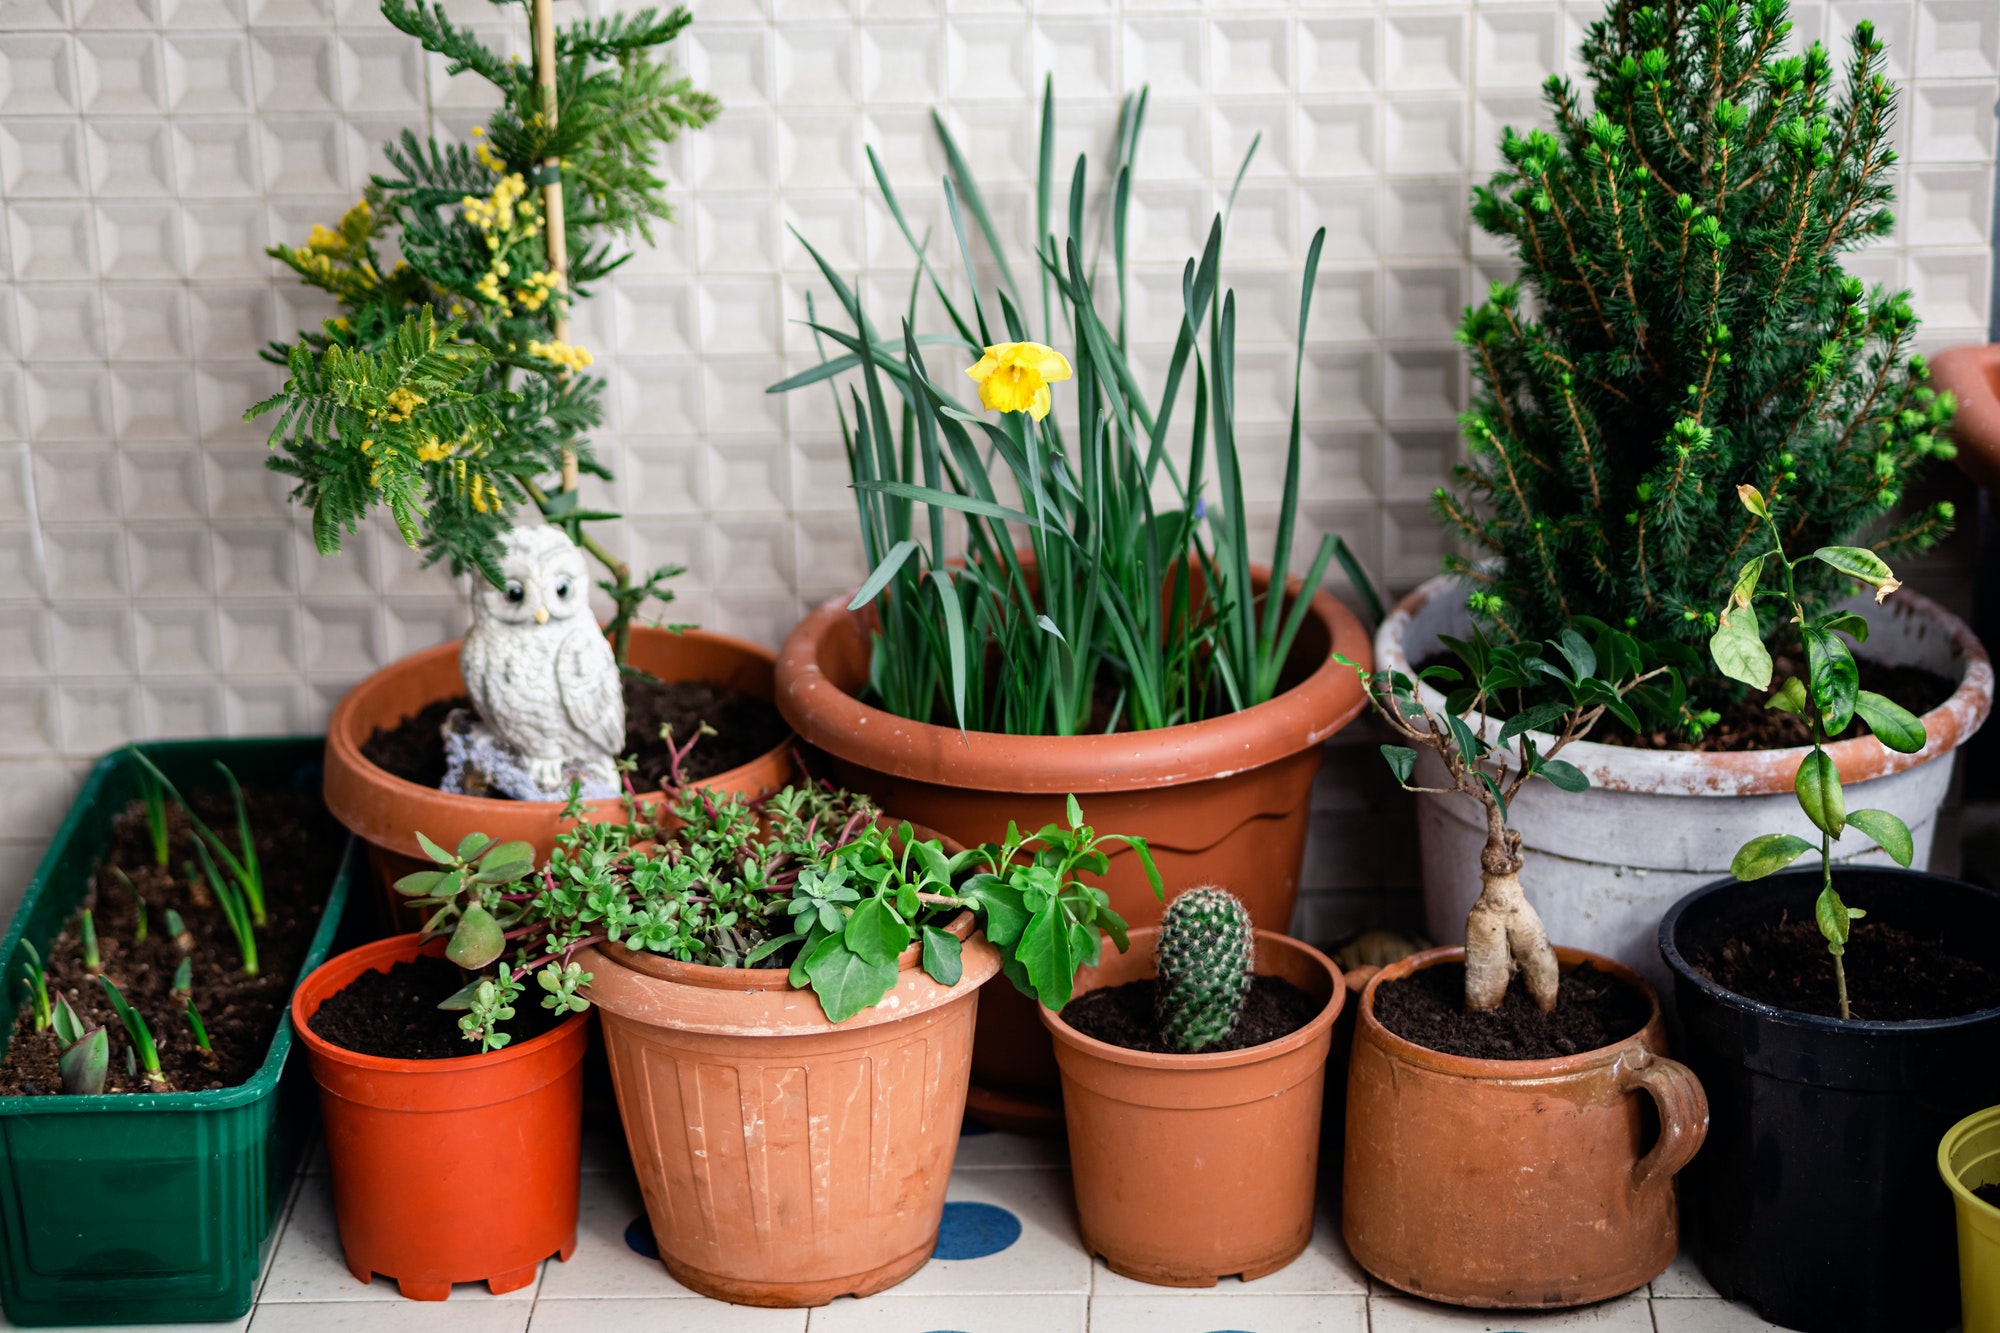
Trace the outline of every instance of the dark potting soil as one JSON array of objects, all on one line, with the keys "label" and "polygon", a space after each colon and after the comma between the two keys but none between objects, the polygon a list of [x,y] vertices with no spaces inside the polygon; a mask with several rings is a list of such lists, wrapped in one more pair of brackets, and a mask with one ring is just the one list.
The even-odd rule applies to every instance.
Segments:
[{"label": "dark potting soil", "polygon": [[[664,682],[628,675],[623,680],[626,721],[625,753],[638,757],[633,783],[639,792],[659,791],[670,777],[670,757],[660,735],[663,725],[680,744],[705,721],[717,734],[701,737],[682,764],[684,778],[695,782],[752,761],[782,742],[789,731],[771,701],[707,681]],[[392,727],[378,728],[361,746],[365,758],[392,775],[433,789],[443,781],[446,765],[442,726],[453,709],[473,707],[467,696],[432,702]]]},{"label": "dark potting soil", "polygon": [[[1854,923],[1843,961],[1854,1020],[1904,1021],[1951,1018],[2000,1006],[2000,975],[1978,963],[1947,952],[1939,939],[1921,936],[1891,924],[1864,919]],[[1815,922],[1787,915],[1713,947],[1691,950],[1687,960],[1713,981],[1736,994],[1796,1012],[1838,1017],[1839,1011],[1833,959]],[[1867,902],[1856,901],[1850,905],[1866,909]]]},{"label": "dark potting soil", "polygon": [[1394,1035],[1431,1050],[1476,1059],[1519,1060],[1553,1059],[1595,1050],[1626,1039],[1644,1028],[1651,1011],[1644,995],[1587,962],[1561,976],[1556,1009],[1546,1014],[1537,1008],[1516,976],[1497,1011],[1467,1013],[1464,1003],[1464,965],[1451,962],[1430,967],[1376,987],[1373,1009],[1376,1017]]},{"label": "dark potting soil", "polygon": [[[1071,1001],[1062,1011],[1063,1020],[1083,1035],[1128,1049],[1153,1053],[1176,1053],[1161,1040],[1154,1017],[1156,984],[1151,978],[1091,991]],[[1237,1023],[1223,1039],[1196,1054],[1209,1054],[1245,1049],[1279,1040],[1309,1023],[1325,1006],[1291,983],[1280,978],[1257,976]]]},{"label": "dark potting soil", "polygon": [[2000,1208],[2000,1182],[1973,1187],[1972,1192],[1975,1197],[1993,1207]]},{"label": "dark potting soil", "polygon": [[[340,831],[316,800],[291,791],[245,790],[246,800],[264,881],[268,924],[255,930],[260,973],[244,977],[236,940],[205,886],[198,901],[181,867],[196,858],[193,830],[184,810],[169,803],[170,870],[156,866],[142,804],[136,800],[118,815],[88,898],[99,940],[102,970],[147,1021],[172,1091],[202,1091],[241,1085],[261,1066],[319,922],[340,856]],[[131,1043],[101,983],[84,967],[77,917],[72,919],[44,957],[50,995],[66,995],[86,1028],[104,1025],[112,1052],[106,1092],[149,1091],[142,1078],[126,1074],[125,1054]],[[23,1003],[17,1012],[4,1065],[0,1065],[0,1095],[59,1095],[58,1046],[52,1030],[34,1031],[32,1008]],[[192,996],[215,1049],[212,1062],[201,1054],[185,1016],[185,1002],[169,994],[182,951],[166,932],[165,911],[178,911],[192,939]],[[204,821],[232,847],[235,840],[235,806],[225,793],[194,793],[189,797]],[[122,869],[147,905],[148,938],[135,944],[138,907],[111,867]]]},{"label": "dark potting soil", "polygon": [[[324,1040],[357,1053],[391,1058],[420,1060],[454,1058],[480,1054],[480,1047],[458,1027],[463,1011],[437,1009],[438,1004],[463,987],[470,977],[449,961],[435,956],[395,963],[386,971],[367,971],[325,1000],[308,1022],[312,1031]],[[500,1024],[516,1045],[552,1030],[568,1015],[557,1015],[541,1006],[542,989],[531,981],[515,1004],[515,1017]]]}]

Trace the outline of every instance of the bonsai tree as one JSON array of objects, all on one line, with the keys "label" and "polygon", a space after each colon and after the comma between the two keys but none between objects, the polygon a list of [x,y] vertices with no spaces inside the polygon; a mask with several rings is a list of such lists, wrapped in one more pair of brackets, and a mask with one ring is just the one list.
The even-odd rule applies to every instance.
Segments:
[{"label": "bonsai tree", "polygon": [[[1464,315],[1458,338],[1469,349],[1477,393],[1462,420],[1470,456],[1434,503],[1470,553],[1447,564],[1484,590],[1477,618],[1507,639],[1545,640],[1586,612],[1640,637],[1700,646],[1717,628],[1716,604],[1763,529],[1733,501],[1739,485],[1782,497],[1782,538],[1797,550],[1843,543],[1889,518],[1925,459],[1949,457],[1950,397],[1929,390],[1907,293],[1871,292],[1840,268],[1840,255],[1892,230],[1890,133],[1898,102],[1872,25],[1857,26],[1844,76],[1819,43],[1788,56],[1786,0],[1613,0],[1582,45],[1592,103],[1560,77],[1544,86],[1554,130],[1503,133],[1504,169],[1473,194],[1473,220],[1503,243],[1521,272]],[[1879,553],[1924,549],[1948,530],[1953,510],[1941,503],[1895,521],[1871,546]],[[1810,562],[1793,580],[1802,608],[1815,613],[1842,581],[1837,570]]]},{"label": "bonsai tree", "polygon": [[1165,909],[1156,939],[1155,1019],[1162,1041],[1180,1053],[1198,1053],[1227,1037],[1240,1019],[1254,979],[1255,948],[1253,923],[1247,907],[1234,895],[1219,887],[1203,886],[1183,891]]},{"label": "bonsai tree", "polygon": [[[1898,817],[1884,809],[1847,810],[1836,763],[1823,747],[1861,720],[1881,743],[1901,753],[1916,753],[1928,742],[1923,721],[1881,694],[1859,689],[1856,659],[1841,634],[1865,643],[1869,628],[1866,618],[1847,609],[1812,613],[1798,592],[1801,568],[1824,569],[1874,588],[1878,605],[1902,585],[1876,553],[1857,547],[1823,547],[1794,561],[1786,556],[1781,526],[1772,514],[1774,500],[1745,485],[1738,496],[1769,544],[1742,565],[1709,647],[1718,671],[1761,691],[1769,688],[1774,663],[1763,642],[1757,599],[1777,602],[1779,623],[1798,624],[1806,649],[1807,679],[1791,676],[1765,705],[1803,717],[1810,729],[1811,744],[1795,775],[1795,791],[1802,810],[1817,829],[1822,886],[1813,914],[1833,959],[1839,1016],[1852,1017],[1843,958],[1854,920],[1866,912],[1846,905],[1832,884],[1832,845],[1850,825],[1878,844],[1898,865],[1909,867],[1914,851],[1911,833]],[[1730,872],[1740,880],[1755,880],[1789,865],[1816,845],[1792,834],[1772,833],[1750,839],[1734,855]]]},{"label": "bonsai tree", "polygon": [[381,0],[384,17],[446,61],[449,74],[472,72],[493,85],[501,104],[468,145],[421,139],[411,130],[384,148],[393,171],[376,177],[334,228],[315,226],[303,245],[273,247],[268,253],[340,303],[343,314],[264,354],[289,370],[281,391],[248,409],[249,419],[275,412],[270,466],[298,481],[292,497],[310,508],[317,548],[328,554],[377,506],[388,511],[406,542],[433,561],[501,583],[494,546],[519,505],[531,503],[605,567],[617,659],[624,663],[632,616],[649,599],[671,600],[672,566],[638,574],[586,533],[585,524],[618,516],[581,506],[579,474],[609,477],[586,438],[602,421],[602,381],[584,373],[593,356],[568,340],[568,304],[631,257],[613,242],[651,239],[651,226],[672,217],[657,166],[661,152],[681,131],[706,125],[720,108],[658,53],[691,21],[685,8],[647,9],[554,27],[548,0],[495,0],[528,9],[535,37],[532,66],[510,61],[455,24],[430,0]]},{"label": "bonsai tree", "polygon": [[[1482,805],[1487,833],[1481,856],[1482,890],[1467,918],[1465,937],[1465,1003],[1469,1013],[1498,1009],[1517,970],[1532,1001],[1546,1013],[1558,1003],[1559,971],[1546,930],[1521,885],[1521,837],[1508,826],[1510,804],[1527,782],[1540,777],[1563,792],[1582,792],[1590,784],[1584,772],[1558,756],[1610,713],[1636,728],[1635,702],[1671,717],[1685,710],[1685,686],[1676,662],[1688,655],[1676,645],[1651,645],[1587,616],[1544,643],[1507,643],[1476,632],[1470,642],[1446,638],[1462,667],[1434,664],[1410,676],[1387,669],[1363,676],[1364,696],[1374,710],[1406,744],[1380,747],[1399,784],[1413,792],[1464,797]],[[1430,752],[1445,772],[1445,786],[1411,786],[1420,750]],[[1417,682],[1450,690],[1439,708],[1426,704]],[[1521,701],[1527,691],[1553,692],[1559,697],[1531,705]],[[1358,665],[1336,653],[1336,660],[1359,671]],[[1503,724],[1486,715],[1509,713]]]}]

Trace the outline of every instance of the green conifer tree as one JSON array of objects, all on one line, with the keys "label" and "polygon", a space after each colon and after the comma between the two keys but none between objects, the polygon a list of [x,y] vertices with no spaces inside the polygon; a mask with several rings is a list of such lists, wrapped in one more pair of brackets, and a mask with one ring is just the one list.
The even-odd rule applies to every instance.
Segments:
[{"label": "green conifer tree", "polygon": [[[1506,243],[1521,273],[1466,313],[1458,337],[1470,352],[1476,397],[1462,420],[1470,459],[1435,499],[1441,518],[1466,539],[1468,554],[1449,563],[1475,582],[1474,613],[1509,638],[1548,639],[1578,615],[1595,616],[1645,639],[1701,645],[1757,527],[1735,498],[1740,483],[1764,493],[1792,548],[1872,540],[1881,553],[1928,547],[1950,528],[1948,504],[1891,519],[1920,463],[1953,454],[1944,436],[1952,403],[1928,389],[1907,293],[1870,292],[1839,266],[1841,254],[1892,231],[1890,129],[1898,101],[1871,25],[1857,27],[1844,78],[1821,45],[1782,55],[1790,27],[1785,0],[1615,0],[1583,42],[1595,106],[1561,77],[1544,86],[1555,129],[1503,134],[1504,169],[1473,195],[1473,220]],[[1838,589],[1838,575],[1822,568],[1800,592],[1814,606]]]}]

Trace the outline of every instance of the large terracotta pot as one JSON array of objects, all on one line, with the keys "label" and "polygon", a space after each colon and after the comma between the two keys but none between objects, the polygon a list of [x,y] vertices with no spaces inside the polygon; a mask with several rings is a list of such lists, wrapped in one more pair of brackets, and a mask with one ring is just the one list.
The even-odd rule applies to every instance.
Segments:
[{"label": "large terracotta pot", "polygon": [[[1587,960],[1647,995],[1652,1017],[1643,1031],[1615,1045],[1554,1060],[1474,1060],[1422,1048],[1387,1031],[1372,1012],[1379,987],[1423,968],[1463,959],[1461,947],[1423,952],[1381,970],[1362,993],[1349,1074],[1343,1198],[1343,1234],[1354,1259],[1377,1278],[1409,1293],[1456,1305],[1507,1308],[1567,1307],[1603,1300],[1637,1289],[1666,1269],[1678,1247],[1675,1177],[1702,1145],[1709,1117],[1703,1089],[1686,1067],[1665,1057],[1666,1038],[1657,997],[1637,973],[1607,958],[1559,947],[1557,960],[1566,972]],[[1659,1141],[1644,1152],[1646,1097],[1657,1107]]]},{"label": "large terracotta pot", "polygon": [[869,1295],[904,1280],[928,1260],[936,1241],[963,1113],[979,986],[999,971],[999,956],[966,913],[953,926],[964,943],[962,976],[956,987],[942,987],[919,967],[916,945],[902,955],[900,981],[883,1001],[837,1025],[828,1022],[812,991],[791,989],[784,969],[728,969],[687,964],[610,945],[581,950],[577,960],[594,976],[586,994],[599,1011],[621,1116],[660,1256],[674,1279],[705,1295],[749,1306],[823,1306],[840,1295]]},{"label": "large terracotta pot", "polygon": [[[1170,892],[1210,882],[1241,896],[1261,928],[1282,932],[1290,926],[1307,829],[1309,796],[1325,742],[1365,706],[1355,674],[1329,659],[1336,650],[1365,665],[1371,657],[1367,633],[1355,615],[1324,591],[1317,591],[1296,641],[1282,694],[1265,703],[1232,715],[1160,730],[1064,737],[975,733],[903,719],[864,703],[875,618],[872,610],[848,611],[849,595],[829,599],[797,626],[780,650],[776,671],[776,704],[798,735],[831,755],[836,782],[872,794],[882,806],[971,844],[999,840],[1012,820],[1024,829],[1063,820],[1066,795],[1078,795],[1090,824],[1103,831],[1146,836]],[[1059,1130],[1061,1121],[1056,1064],[1032,1002],[998,987],[983,1010],[973,1072],[975,1113],[1002,1127]],[[1120,847],[1100,881],[1116,909],[1134,926],[1157,923],[1162,912],[1134,855]]]},{"label": "large terracotta pot", "polygon": [[349,1271],[364,1285],[378,1272],[395,1279],[408,1299],[442,1301],[456,1282],[485,1281],[496,1295],[530,1285],[549,1254],[568,1260],[576,1245],[581,1137],[582,1060],[587,1042],[587,1015],[575,1015],[552,1031],[497,1051],[447,1059],[409,1060],[363,1055],[332,1044],[311,1031],[310,1020],[324,1002],[366,971],[382,971],[422,954],[442,956],[445,939],[419,945],[414,934],[374,942],[331,959],[301,982],[292,999],[292,1021],[317,1080],[341,1242]]},{"label": "large terracotta pot", "polygon": [[[1237,1051],[1182,1056],[1134,1051],[1084,1036],[1048,1010],[1041,1011],[1060,1066],[1079,1224],[1084,1246],[1119,1274],[1160,1285],[1206,1287],[1231,1274],[1250,1280],[1287,1266],[1312,1238],[1325,1064],[1345,993],[1339,971],[1319,950],[1261,929],[1256,932],[1256,972],[1294,983],[1323,1006],[1308,1024],[1279,1040]],[[1133,931],[1128,953],[1107,952],[1099,966],[1079,971],[1076,994],[1153,977],[1157,927]]]},{"label": "large terracotta pot", "polygon": [[[1746,840],[1769,832],[1788,832],[1819,840],[1795,799],[1794,779],[1805,748],[1713,753],[1642,749],[1585,741],[1568,746],[1562,755],[1589,776],[1590,790],[1574,794],[1531,782],[1510,805],[1510,825],[1521,834],[1528,867],[1523,879],[1552,937],[1608,955],[1661,986],[1669,975],[1656,946],[1657,924],[1676,900],[1729,872],[1731,857]],[[1950,787],[1954,752],[1978,730],[1991,708],[1994,676],[1986,651],[1968,627],[1936,604],[1904,588],[1878,608],[1867,597],[1855,601],[1873,625],[1863,655],[1874,661],[1922,666],[1959,681],[1956,693],[1923,717],[1929,741],[1917,754],[1897,754],[1866,733],[1830,745],[1850,806],[1888,809],[1911,829],[1917,868],[1927,867],[1941,805]],[[1479,805],[1452,797],[1420,797],[1418,805],[1427,928],[1433,939],[1456,938],[1481,887],[1479,855],[1487,834]],[[1430,580],[1402,601],[1376,634],[1377,661],[1404,673],[1439,649],[1439,635],[1464,635],[1471,629],[1462,587],[1449,577]],[[1841,862],[1889,865],[1888,855],[1866,839],[1847,839],[1836,847]],[[1416,785],[1446,786],[1436,757],[1420,750]],[[1425,684],[1419,690],[1434,712],[1442,709],[1443,697]],[[1499,723],[1474,717],[1469,722],[1497,733]]]},{"label": "large terracotta pot", "polygon": [[1957,463],[1979,486],[1990,491],[2000,491],[2000,343],[1952,348],[1935,356],[1929,363],[1932,383],[1937,390],[1951,392],[1958,402],[1951,430],[1959,448]]},{"label": "large terracotta pot", "polygon": [[[415,839],[419,831],[447,849],[473,831],[501,841],[522,840],[534,845],[538,860],[547,858],[562,827],[563,802],[523,802],[446,793],[392,776],[366,759],[360,748],[378,728],[393,726],[431,703],[466,693],[458,661],[460,641],[451,641],[410,655],[365,679],[342,699],[329,720],[325,759],[324,796],[329,812],[367,844],[379,919],[391,930],[415,931],[424,923],[390,887],[397,878],[431,865]],[[771,697],[773,654],[756,645],[721,634],[634,626],[628,663],[665,681],[704,680],[767,698]],[[704,786],[761,797],[781,786],[792,776],[789,739],[753,761],[705,780]],[[590,818],[604,822],[623,819],[623,802],[613,799],[589,803]]]}]

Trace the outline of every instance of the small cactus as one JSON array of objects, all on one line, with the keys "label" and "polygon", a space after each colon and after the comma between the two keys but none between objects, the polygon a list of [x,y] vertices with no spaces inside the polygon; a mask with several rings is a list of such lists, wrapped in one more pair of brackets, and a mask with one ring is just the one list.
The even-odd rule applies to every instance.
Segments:
[{"label": "small cactus", "polygon": [[1225,1038],[1238,1022],[1253,979],[1254,939],[1250,912],[1239,899],[1224,889],[1205,885],[1180,894],[1168,906],[1160,926],[1156,949],[1157,979],[1155,1017],[1162,1040],[1175,1051],[1194,1054]]}]

